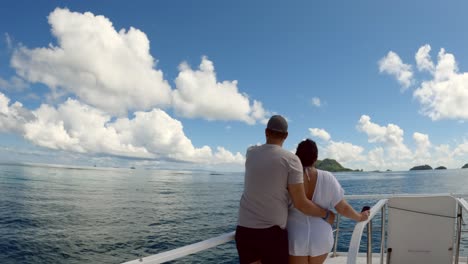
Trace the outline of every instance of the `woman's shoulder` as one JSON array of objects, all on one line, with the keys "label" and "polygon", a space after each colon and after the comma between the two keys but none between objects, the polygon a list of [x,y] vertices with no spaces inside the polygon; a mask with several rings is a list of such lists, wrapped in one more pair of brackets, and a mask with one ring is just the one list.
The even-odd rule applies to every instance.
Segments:
[{"label": "woman's shoulder", "polygon": [[331,172],[323,170],[317,169],[318,175],[319,175],[322,177],[331,179],[329,178],[335,178],[335,177]]},{"label": "woman's shoulder", "polygon": [[331,184],[335,184],[339,181],[337,179],[332,172],[322,170],[318,170],[317,168],[318,175],[324,180],[321,180],[325,183]]}]

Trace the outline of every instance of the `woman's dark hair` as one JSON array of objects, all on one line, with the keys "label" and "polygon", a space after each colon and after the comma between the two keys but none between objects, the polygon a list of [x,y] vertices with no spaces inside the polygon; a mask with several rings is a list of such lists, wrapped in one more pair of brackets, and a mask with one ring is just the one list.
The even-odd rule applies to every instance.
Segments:
[{"label": "woman's dark hair", "polygon": [[303,167],[309,167],[313,165],[316,161],[318,157],[318,149],[316,144],[313,140],[309,139],[306,139],[299,143],[298,148],[297,146],[296,154],[299,158],[301,162]]}]

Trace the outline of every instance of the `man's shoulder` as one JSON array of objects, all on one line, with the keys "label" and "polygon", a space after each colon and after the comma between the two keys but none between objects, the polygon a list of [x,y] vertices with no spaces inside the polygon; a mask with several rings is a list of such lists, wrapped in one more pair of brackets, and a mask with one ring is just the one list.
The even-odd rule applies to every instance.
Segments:
[{"label": "man's shoulder", "polygon": [[256,153],[256,155],[267,155],[273,158],[274,157],[275,159],[280,158],[286,158],[288,161],[293,160],[299,160],[299,158],[293,153],[279,146],[267,144],[262,144],[264,145],[256,145],[248,147],[247,151],[247,155],[254,153]]},{"label": "man's shoulder", "polygon": [[247,149],[247,151],[252,151],[260,148],[262,145],[252,145],[253,146],[249,146]]}]

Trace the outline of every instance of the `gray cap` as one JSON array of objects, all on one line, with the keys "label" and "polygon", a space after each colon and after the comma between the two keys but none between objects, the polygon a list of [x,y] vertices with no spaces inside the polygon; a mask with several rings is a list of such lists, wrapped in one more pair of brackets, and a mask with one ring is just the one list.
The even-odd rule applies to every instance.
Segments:
[{"label": "gray cap", "polygon": [[267,129],[283,133],[287,133],[288,131],[288,125],[286,119],[280,115],[273,115],[269,120],[267,125]]}]

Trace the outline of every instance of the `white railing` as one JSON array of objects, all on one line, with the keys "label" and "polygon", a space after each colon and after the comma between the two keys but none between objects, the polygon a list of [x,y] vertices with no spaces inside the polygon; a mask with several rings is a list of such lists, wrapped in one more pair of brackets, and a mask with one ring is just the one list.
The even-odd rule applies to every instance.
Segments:
[{"label": "white railing", "polygon": [[193,244],[175,249],[171,250],[165,252],[150,256],[127,262],[122,264],[154,264],[166,262],[208,249],[234,240],[235,233],[234,231],[229,233]]},{"label": "white railing", "polygon": [[[387,203],[389,199],[383,199],[378,201],[378,203],[371,208],[369,217],[367,221],[359,222],[356,224],[349,246],[347,264],[355,264],[358,256],[361,238],[365,227],[367,226],[368,230],[367,233],[368,241],[367,256],[368,262],[372,255],[372,246],[371,241],[372,235],[371,226],[371,222],[374,216],[380,211],[382,214],[382,219],[384,219],[385,212],[384,207]],[[383,263],[384,248],[381,246],[380,258],[381,257],[380,263]],[[383,245],[384,237],[384,231],[382,231],[381,245]],[[382,225],[382,230],[384,230],[384,225]]]},{"label": "white railing", "polygon": [[[383,264],[384,262],[385,248],[384,244],[385,238],[385,216],[386,218],[385,210],[387,206],[388,199],[381,199],[371,208],[369,220],[357,223],[354,229],[350,243],[347,258],[347,264],[356,264],[359,253],[360,244],[364,228],[367,227],[367,263],[372,264],[372,220],[377,213],[381,210],[381,232],[380,263]],[[462,216],[463,210],[468,213],[468,202],[462,198],[456,198],[458,206],[457,217],[457,229],[455,250],[454,263],[458,264],[460,259],[459,255],[461,238],[463,230],[462,229]],[[437,194],[423,195],[419,194],[417,195],[397,195],[389,197],[388,198],[400,196],[410,197],[414,196],[419,197],[423,196],[427,197],[438,196],[442,196],[445,194]],[[467,196],[466,194],[450,194],[454,197],[460,197]],[[390,248],[387,256],[388,258],[390,255]],[[468,264],[468,258],[466,258],[467,262]],[[389,259],[385,262],[388,263]]]},{"label": "white railing", "polygon": [[[457,243],[456,247],[455,264],[458,264],[459,262],[460,245],[461,241],[462,231],[463,233],[462,226],[462,219],[463,210],[466,212],[468,212],[468,205],[467,201],[462,198],[457,198],[458,206],[458,210],[457,215],[458,219],[457,230]],[[468,262],[468,257],[467,259],[467,264]]]},{"label": "white railing", "polygon": [[[146,257],[141,258],[123,263],[121,264],[157,264],[177,259],[215,247],[219,245],[227,243],[234,240],[235,231],[213,238],[189,245]],[[344,197],[348,200],[381,200],[376,205],[371,208],[370,216],[368,221],[358,223],[357,225],[361,229],[359,237],[359,241],[365,227],[377,213],[385,204],[388,198],[403,196],[407,197],[410,196],[433,196],[450,195],[457,198],[462,197],[467,197],[468,194],[446,194],[391,194],[369,195],[347,195]],[[348,255],[348,260],[352,255],[355,259],[358,254],[359,246],[351,248],[351,242]],[[459,202],[464,209],[468,211],[468,203],[462,199],[464,203]],[[356,238],[354,232],[351,241]],[[371,254],[373,250],[369,250],[367,254]],[[384,229],[382,227],[382,234],[384,233]],[[383,247],[381,247],[381,251],[383,252]],[[336,244],[338,239],[337,238],[335,242]]]}]

